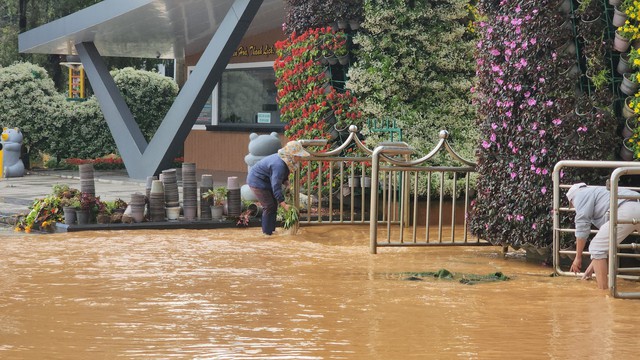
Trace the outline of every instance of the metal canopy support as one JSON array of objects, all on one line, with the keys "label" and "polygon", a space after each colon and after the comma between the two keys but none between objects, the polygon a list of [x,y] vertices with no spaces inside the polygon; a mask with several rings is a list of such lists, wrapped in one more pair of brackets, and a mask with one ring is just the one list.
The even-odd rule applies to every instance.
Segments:
[{"label": "metal canopy support", "polygon": [[219,81],[228,63],[264,0],[235,0],[210,42],[194,70],[166,115],[151,141],[147,144],[128,107],[125,103],[97,50],[93,43],[79,43],[76,47],[115,141],[128,173],[130,177],[142,179],[157,174],[162,170],[170,167],[174,159],[196,121],[197,117],[215,86]]}]

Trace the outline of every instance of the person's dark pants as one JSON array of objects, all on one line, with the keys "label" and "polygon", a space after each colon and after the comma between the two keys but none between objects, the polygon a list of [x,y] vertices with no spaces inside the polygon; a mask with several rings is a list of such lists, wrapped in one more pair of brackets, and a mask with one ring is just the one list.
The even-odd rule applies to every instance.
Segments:
[{"label": "person's dark pants", "polygon": [[262,216],[262,230],[264,234],[271,235],[276,228],[276,220],[278,205],[277,199],[273,196],[273,192],[269,189],[259,189],[251,187],[251,189],[261,204],[263,209]]}]

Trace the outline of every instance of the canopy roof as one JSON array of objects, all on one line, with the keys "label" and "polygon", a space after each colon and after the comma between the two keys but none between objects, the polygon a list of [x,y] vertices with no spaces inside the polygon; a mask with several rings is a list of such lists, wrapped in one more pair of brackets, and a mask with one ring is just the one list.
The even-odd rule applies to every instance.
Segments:
[{"label": "canopy roof", "polygon": [[[202,53],[233,3],[233,0],[105,0],[97,4],[19,35],[19,52],[26,53],[76,55],[75,44],[83,42],[93,42],[102,56],[153,58],[183,58],[190,55]],[[265,0],[245,35],[252,36],[271,30],[280,28],[284,20],[284,0]]]}]

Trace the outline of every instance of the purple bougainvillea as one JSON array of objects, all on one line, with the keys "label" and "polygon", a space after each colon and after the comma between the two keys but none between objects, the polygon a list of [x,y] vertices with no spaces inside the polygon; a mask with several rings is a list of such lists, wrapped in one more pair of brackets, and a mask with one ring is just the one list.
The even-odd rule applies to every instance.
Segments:
[{"label": "purple bougainvillea", "polygon": [[[574,40],[571,27],[563,26],[568,17],[558,9],[559,1],[539,0],[501,1],[487,0],[478,2],[482,20],[477,26],[480,36],[477,46],[477,85],[474,90],[479,113],[478,124],[481,134],[477,150],[479,175],[476,198],[472,205],[471,227],[474,234],[493,243],[517,247],[527,243],[538,246],[548,246],[552,241],[552,174],[555,163],[564,159],[611,159],[613,152],[613,144],[617,124],[610,114],[589,95],[575,90],[581,75],[580,65],[575,54],[564,50],[566,44]],[[565,174],[565,181],[583,179],[583,174],[575,173]]]}]

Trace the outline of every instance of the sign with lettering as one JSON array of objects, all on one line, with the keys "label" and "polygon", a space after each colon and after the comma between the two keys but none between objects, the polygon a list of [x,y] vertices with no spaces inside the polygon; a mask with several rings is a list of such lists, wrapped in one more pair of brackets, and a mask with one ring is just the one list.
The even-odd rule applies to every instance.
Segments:
[{"label": "sign with lettering", "polygon": [[233,53],[233,57],[245,57],[262,56],[266,56],[275,55],[275,47],[270,44],[264,44],[266,45],[261,45],[239,46],[235,52]]},{"label": "sign with lettering", "polygon": [[257,123],[266,124],[270,124],[271,122],[271,113],[257,113]]}]

